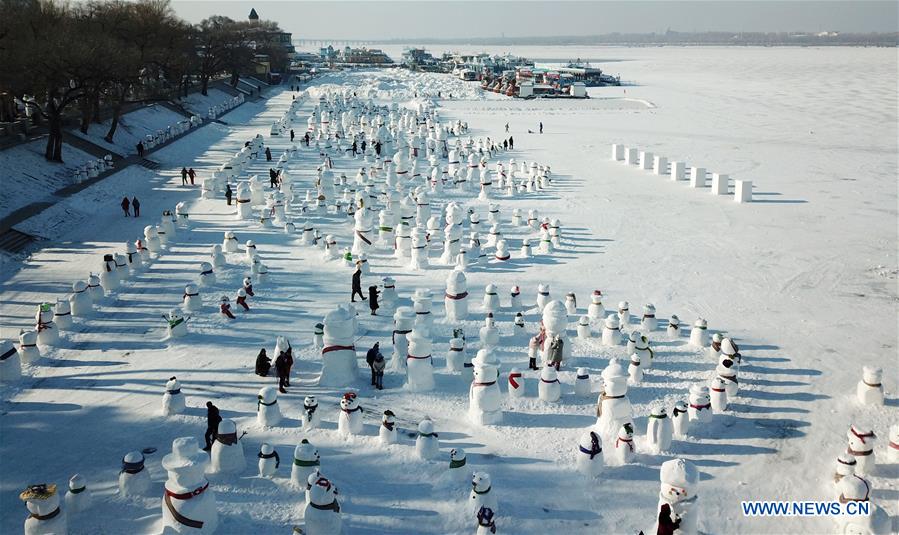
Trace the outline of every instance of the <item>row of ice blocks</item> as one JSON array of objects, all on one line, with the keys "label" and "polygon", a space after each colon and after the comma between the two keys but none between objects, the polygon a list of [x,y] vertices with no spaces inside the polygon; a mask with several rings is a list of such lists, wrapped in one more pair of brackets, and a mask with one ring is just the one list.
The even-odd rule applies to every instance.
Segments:
[{"label": "row of ice blocks", "polygon": [[[667,157],[656,155],[648,151],[640,151],[636,148],[629,147],[619,144],[612,144],[612,159],[616,161],[623,161],[629,165],[635,165],[644,170],[651,171],[660,176],[669,175],[673,181],[686,180],[687,176],[687,167],[683,161],[673,161],[669,163]],[[752,202],[752,182],[748,180],[734,180],[735,187],[734,200],[740,203]],[[712,173],[712,182],[711,187],[713,195],[729,195],[729,178],[727,174],[717,173]],[[689,177],[691,188],[706,188],[708,173],[704,167],[689,167]]]}]

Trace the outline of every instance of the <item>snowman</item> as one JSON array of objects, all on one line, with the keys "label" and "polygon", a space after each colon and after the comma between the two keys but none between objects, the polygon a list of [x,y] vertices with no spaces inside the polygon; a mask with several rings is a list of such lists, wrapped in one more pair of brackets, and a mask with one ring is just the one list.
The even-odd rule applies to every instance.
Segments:
[{"label": "snowman", "polygon": [[581,435],[578,441],[578,452],[576,455],[576,463],[578,471],[585,476],[589,478],[597,478],[602,471],[604,464],[602,449],[602,441],[599,435],[593,431],[589,431]]},{"label": "snowman", "polygon": [[690,335],[690,345],[695,348],[705,348],[708,344],[708,340],[707,323],[705,319],[699,318],[694,323]]},{"label": "snowman", "polygon": [[208,287],[212,286],[216,284],[216,276],[212,264],[208,262],[201,262],[200,267],[200,272],[198,276],[198,282],[200,286],[204,287]]},{"label": "snowman", "polygon": [[491,425],[501,423],[503,415],[501,404],[501,393],[497,382],[498,374],[498,368],[482,359],[479,351],[478,358],[474,359],[474,379],[470,386],[469,397],[469,420],[478,425]]},{"label": "snowman", "polygon": [[256,420],[259,425],[265,427],[275,427],[280,423],[282,416],[280,409],[277,403],[278,393],[278,389],[274,387],[263,387],[259,392],[257,398],[257,403]]},{"label": "snowman", "polygon": [[895,464],[899,463],[899,424],[894,424],[890,427],[887,454],[887,463]]},{"label": "snowman", "polygon": [[650,333],[656,329],[658,325],[655,306],[652,304],[644,304],[642,313],[641,326],[643,330]]},{"label": "snowman", "polygon": [[667,412],[664,407],[654,407],[651,411],[648,419],[646,437],[646,442],[649,448],[652,452],[657,454],[669,450],[671,445],[674,430],[672,422],[668,417]]},{"label": "snowman", "polygon": [[700,424],[708,424],[712,419],[712,414],[709,390],[707,386],[694,384],[690,387],[689,396],[688,416],[690,421]]},{"label": "snowman", "polygon": [[688,435],[690,424],[688,409],[687,404],[682,401],[677,401],[672,410],[671,418],[673,426],[674,436],[679,439],[683,439]]},{"label": "snowman", "polygon": [[592,337],[590,326],[590,320],[588,316],[584,315],[579,318],[577,326],[577,335],[579,339],[584,340],[588,339]]},{"label": "snowman", "polygon": [[863,378],[857,383],[856,392],[857,397],[861,405],[882,406],[884,402],[884,393],[882,383],[882,369],[878,367],[868,366],[863,366]]},{"label": "snowman", "polygon": [[500,339],[499,331],[495,324],[493,313],[488,313],[485,319],[485,324],[479,331],[479,339],[483,348],[492,349],[499,345]]},{"label": "snowman", "polygon": [[176,376],[171,376],[167,382],[165,391],[162,402],[162,415],[169,416],[183,413],[186,405],[185,398],[181,391],[181,385]]},{"label": "snowman", "polygon": [[561,396],[561,388],[556,369],[546,364],[541,370],[540,379],[538,386],[538,395],[540,400],[547,402],[558,402]]},{"label": "snowman", "polygon": [[632,423],[627,422],[622,425],[618,431],[614,446],[614,457],[619,465],[627,464],[632,462],[635,454],[633,438],[634,431]]},{"label": "snowman", "polygon": [[522,307],[521,299],[520,294],[520,287],[516,285],[511,287],[510,294],[510,306],[513,311],[520,311]]},{"label": "snowman", "polygon": [[320,474],[309,487],[309,499],[304,511],[305,529],[303,533],[307,535],[339,535],[343,532],[342,521],[340,513],[340,506],[336,498],[337,491],[329,480]]},{"label": "snowman", "polygon": [[544,308],[551,300],[550,289],[548,284],[539,284],[538,287],[536,300],[536,304],[538,311],[542,312]]},{"label": "snowman", "polygon": [[447,278],[444,305],[445,303],[446,316],[447,320],[453,322],[463,321],[467,318],[468,312],[468,299],[467,282],[464,272],[457,270],[453,270]]},{"label": "snowman", "polygon": [[236,425],[232,420],[224,419],[218,425],[218,430],[212,445],[208,472],[214,474],[224,473],[239,474],[245,469],[246,464],[242,445],[238,436]]},{"label": "snowman", "polygon": [[304,398],[303,407],[303,411],[301,414],[302,425],[304,430],[309,430],[318,428],[321,423],[321,413],[318,411],[319,405],[315,397],[311,395]]},{"label": "snowman", "polygon": [[185,312],[196,312],[202,309],[202,301],[199,290],[195,284],[189,284],[185,286],[184,293],[182,297],[182,307]]},{"label": "snowman", "polygon": [[876,436],[871,429],[853,424],[847,432],[848,442],[847,453],[856,459],[856,473],[862,475],[870,475],[874,473],[876,468],[875,445]]},{"label": "snowman", "polygon": [[512,368],[509,372],[508,377],[508,392],[510,397],[514,399],[517,398],[521,398],[525,396],[525,381],[520,371],[516,368]]},{"label": "snowman", "polygon": [[574,390],[575,396],[582,397],[590,396],[592,388],[592,385],[590,377],[586,368],[580,367],[576,371]]},{"label": "snowman", "polygon": [[68,490],[64,498],[66,511],[67,515],[74,515],[84,511],[91,507],[92,503],[92,495],[91,491],[87,486],[85,478],[79,474],[75,474],[70,479],[68,485]]},{"label": "snowman", "polygon": [[473,473],[472,478],[472,489],[469,496],[469,508],[470,514],[477,514],[482,508],[486,508],[495,512],[498,508],[497,500],[492,488],[491,476],[485,472],[478,471]]},{"label": "snowman", "polygon": [[162,316],[167,321],[167,336],[169,339],[180,338],[187,334],[187,330],[186,326],[189,318],[185,318],[178,310],[179,309],[172,308],[167,315]]},{"label": "snowman", "polygon": [[280,465],[280,458],[278,454],[270,444],[263,443],[257,456],[258,458],[258,471],[259,477],[268,478],[273,478]]},{"label": "snowman", "polygon": [[419,423],[415,446],[416,452],[420,459],[425,460],[431,460],[437,458],[439,454],[439,444],[438,435],[434,430],[433,422],[427,417]]},{"label": "snowman", "polygon": [[396,418],[394,413],[390,410],[385,410],[382,416],[381,425],[379,429],[379,440],[382,445],[388,445],[397,443],[398,439],[398,432],[396,426]]},{"label": "snowman", "polygon": [[306,439],[302,439],[301,443],[297,445],[294,451],[293,461],[291,469],[291,483],[298,488],[305,488],[309,477],[313,473],[319,470],[320,466],[320,456],[318,450]]},{"label": "snowman", "polygon": [[699,480],[699,473],[696,467],[689,461],[682,459],[672,459],[663,463],[660,470],[660,488],[657,517],[670,530],[673,522],[680,521],[676,532],[686,535],[698,535],[698,518],[700,514],[697,491]]},{"label": "snowman", "polygon": [[406,364],[407,371],[406,378],[406,386],[410,391],[417,392],[430,391],[434,389],[435,385],[431,352],[432,344],[427,332],[427,328],[422,326],[416,326],[408,337],[408,350]]},{"label": "snowman", "polygon": [[19,494],[19,498],[24,501],[29,514],[26,518],[24,525],[24,535],[65,535],[67,531],[67,516],[60,506],[60,501],[55,484],[39,484],[30,486]]},{"label": "snowman", "polygon": [[357,396],[354,392],[345,392],[340,401],[340,412],[338,416],[338,433],[343,436],[357,435],[362,434],[363,426],[363,409],[359,404]]},{"label": "snowman", "polygon": [[390,366],[393,371],[405,373],[407,368],[407,358],[409,353],[408,338],[412,331],[417,316],[412,308],[403,306],[405,307],[398,307],[394,313],[394,328],[392,334],[392,339],[393,349]]},{"label": "snowman", "polygon": [[90,296],[87,283],[83,281],[76,281],[72,286],[72,293],[69,298],[69,303],[71,314],[77,317],[85,317],[90,316],[93,311],[93,302]]},{"label": "snowman", "polygon": [[612,358],[601,374],[603,385],[597,405],[597,428],[602,436],[609,438],[614,436],[625,423],[632,423],[632,408],[627,396],[627,384],[628,376],[624,366],[618,358]]},{"label": "snowman", "polygon": [[461,371],[466,360],[464,344],[464,339],[458,337],[450,338],[449,347],[445,360],[446,364],[446,370],[449,372],[456,373]]},{"label": "snowman", "polygon": [[494,284],[488,284],[485,289],[485,293],[483,301],[483,309],[485,313],[497,313],[500,307],[500,303],[496,285]]},{"label": "snowman", "polygon": [[238,240],[233,231],[225,231],[222,246],[222,250],[226,253],[234,253],[238,252]]},{"label": "snowman", "polygon": [[621,335],[619,324],[619,317],[614,313],[607,316],[604,322],[602,333],[602,344],[605,346],[616,346],[620,345]]},{"label": "snowman", "polygon": [[667,325],[666,333],[669,339],[674,340],[680,337],[680,321],[677,315],[673,314],[669,318],[668,327]]},{"label": "snowman", "polygon": [[120,494],[124,496],[147,496],[151,485],[151,481],[147,470],[144,467],[145,459],[142,453],[138,451],[132,451],[125,455],[122,461],[122,467],[118,478]]}]

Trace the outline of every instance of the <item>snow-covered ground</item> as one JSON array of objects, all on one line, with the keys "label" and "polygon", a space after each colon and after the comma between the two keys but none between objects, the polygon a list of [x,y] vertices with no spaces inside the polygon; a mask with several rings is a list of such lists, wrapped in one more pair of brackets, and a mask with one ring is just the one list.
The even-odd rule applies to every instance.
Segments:
[{"label": "snow-covered ground", "polygon": [[203,95],[199,92],[192,93],[186,97],[182,98],[180,101],[184,108],[202,117],[206,117],[210,107],[221,105],[229,101],[232,97],[231,95],[214,87],[207,90],[208,95]]},{"label": "snow-covered ground", "polygon": [[137,153],[136,146],[138,142],[144,140],[146,135],[154,135],[160,130],[164,130],[168,127],[188,119],[184,116],[162,105],[150,105],[126,114],[121,117],[112,143],[107,142],[104,138],[109,129],[111,119],[99,124],[91,124],[87,134],[83,134],[79,129],[72,129],[72,134],[83,138],[120,155],[129,155]]},{"label": "snow-covered ground", "polygon": [[4,192],[0,199],[0,217],[5,217],[14,211],[34,202],[51,202],[54,192],[75,182],[74,171],[89,161],[96,159],[90,155],[67,144],[63,144],[63,163],[52,163],[43,158],[47,140],[41,139],[0,150],[0,170]]},{"label": "snow-covered ground", "polygon": [[[3,335],[28,324],[36,303],[66,294],[71,282],[99,269],[102,253],[117,250],[178,200],[189,200],[192,232],[180,231],[170,250],[104,302],[97,317],[83,322],[15,387],[4,386],[0,434],[0,530],[17,533],[26,512],[16,496],[28,483],[65,482],[75,471],[85,475],[97,501],[93,512],[70,520],[74,533],[158,533],[164,471],[158,463],[178,435],[202,436],[207,399],[238,424],[248,467],[239,477],[213,477],[223,533],[284,533],[302,520],[302,494],[289,485],[290,454],[305,437],[321,451],[323,472],[338,485],[350,533],[472,533],[475,522],[464,510],[469,486],[442,482],[448,448],[465,447],[470,468],[490,472],[499,504],[497,526],[501,533],[631,533],[652,531],[659,489],[659,464],[675,455],[690,459],[700,468],[701,529],[708,533],[820,533],[836,531],[830,518],[743,518],[740,500],[832,499],[833,460],[844,450],[850,423],[869,424],[878,435],[877,456],[884,457],[888,426],[897,420],[897,151],[895,49],[545,49],[544,58],[617,58],[616,70],[639,84],[625,88],[591,89],[592,100],[580,102],[523,102],[481,95],[475,86],[443,76],[382,71],[330,75],[315,82],[318,87],[346,86],[367,97],[405,101],[422,94],[453,93],[454,100],[440,100],[441,118],[468,121],[474,137],[502,138],[508,121],[517,149],[501,157],[550,164],[555,181],[547,191],[499,199],[513,256],[528,233],[507,223],[514,207],[562,219],[562,246],[555,254],[474,269],[469,275],[472,319],[464,323],[471,357],[476,349],[480,300],[486,283],[498,284],[505,308],[498,316],[503,383],[509,367],[527,368],[526,335],[513,333],[507,288],[520,284],[525,304],[533,306],[538,283],[549,283],[555,299],[573,290],[583,311],[594,288],[602,289],[607,309],[626,299],[636,314],[643,303],[655,303],[660,317],[708,318],[710,329],[737,338],[744,356],[739,400],[709,426],[662,455],[647,454],[641,434],[652,406],[670,406],[713,370],[714,359],[654,332],[655,365],[642,384],[629,389],[638,434],[636,463],[606,469],[599,481],[585,481],[575,470],[576,439],[595,422],[595,399],[573,396],[574,368],[584,366],[595,380],[611,356],[625,357],[624,348],[602,348],[597,340],[573,341],[573,361],[562,366],[562,403],[550,404],[536,400],[536,376],[527,374],[528,399],[505,403],[504,424],[480,429],[466,420],[468,385],[441,366],[452,324],[444,322],[442,299],[435,299],[434,350],[437,390],[416,395],[402,388],[403,376],[388,373],[383,391],[372,391],[363,372],[356,387],[365,411],[365,436],[344,440],[335,433],[340,391],[314,386],[322,361],[311,345],[313,325],[348,296],[351,269],[325,263],[319,250],[302,246],[297,236],[239,221],[225,202],[199,200],[199,187],[181,187],[177,171],[188,162],[205,177],[255,133],[263,133],[276,159],[287,146],[285,138],[268,138],[268,128],[290,104],[289,92],[231,111],[228,123],[198,130],[153,155],[164,164],[162,171],[120,173],[78,195],[34,225],[58,232],[51,243],[22,264],[3,266]],[[193,314],[186,339],[166,343],[160,314],[179,303],[184,284],[194,280],[209,249],[229,229],[257,243],[271,280],[259,287],[250,312],[228,322],[215,311],[219,295],[233,296],[247,268],[242,255],[231,255],[213,290],[204,292],[205,311]],[[744,205],[608,160],[615,141],[755,182],[755,203]],[[289,336],[298,356],[291,391],[278,402],[287,422],[271,430],[255,425],[256,393],[274,381],[253,376],[254,357],[261,346],[272,353],[276,335]],[[413,273],[382,248],[369,256],[374,275],[363,278],[363,287],[390,273],[405,302],[415,288],[429,287],[439,296],[448,270],[444,265]],[[147,464],[155,485],[152,498],[136,499],[117,496],[118,463],[126,451],[155,446]],[[864,364],[883,366],[887,405],[876,409],[860,408],[853,395]],[[409,434],[426,414],[434,420],[444,456],[439,463],[418,461]],[[887,509],[896,527],[899,467],[883,463],[872,478],[872,499]],[[366,349],[377,340],[389,354],[390,318],[361,315],[356,348]],[[186,414],[165,419],[159,413],[165,381],[175,374],[189,402]],[[283,462],[275,480],[255,478],[256,453],[262,441],[275,445]],[[377,445],[378,416],[387,408],[398,414],[401,443],[385,448]],[[303,433],[298,424],[304,395],[317,395],[325,422],[320,430]],[[333,216],[312,216],[314,226],[335,235],[341,247],[351,245],[351,219]],[[299,184],[312,184],[317,157],[303,149],[291,175]],[[124,219],[115,201],[125,193],[142,198],[142,218]],[[486,203],[453,191],[448,197],[486,214]],[[339,157],[334,170],[353,178],[360,162]],[[526,315],[528,334],[535,333],[539,317],[533,308]],[[72,225],[52,225],[74,208],[79,211]],[[260,159],[249,172],[265,175],[268,165]],[[542,120],[546,133],[529,135]]]}]

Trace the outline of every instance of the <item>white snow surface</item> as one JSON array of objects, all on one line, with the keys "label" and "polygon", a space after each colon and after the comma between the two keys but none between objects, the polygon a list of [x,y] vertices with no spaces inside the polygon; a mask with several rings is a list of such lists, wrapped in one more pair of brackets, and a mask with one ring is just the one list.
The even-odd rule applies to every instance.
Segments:
[{"label": "white snow surface", "polygon": [[[26,512],[17,495],[28,483],[65,482],[74,473],[83,473],[94,493],[94,510],[68,521],[73,533],[159,533],[163,471],[159,461],[179,435],[203,436],[206,400],[213,400],[242,433],[248,468],[237,477],[210,477],[218,499],[221,533],[285,533],[301,522],[303,494],[289,485],[291,451],[305,437],[321,452],[321,471],[339,487],[343,518],[351,533],[472,533],[476,522],[465,510],[470,485],[443,481],[451,447],[464,447],[470,469],[490,472],[499,505],[499,533],[651,533],[655,522],[660,464],[676,455],[690,460],[700,469],[703,533],[822,533],[836,531],[828,518],[743,518],[740,500],[833,499],[833,461],[845,448],[848,425],[863,422],[878,434],[877,456],[884,455],[888,426],[897,421],[897,102],[895,49],[814,49],[696,48],[545,50],[546,58],[618,58],[620,71],[640,85],[624,88],[590,89],[591,96],[616,98],[618,103],[482,100],[474,83],[452,91],[465,99],[440,101],[441,118],[469,121],[472,136],[501,138],[507,121],[517,149],[500,157],[551,164],[554,180],[549,190],[498,200],[512,254],[530,234],[509,224],[512,208],[533,209],[562,221],[562,244],[555,253],[472,269],[467,276],[473,311],[465,325],[472,358],[482,317],[476,307],[488,283],[498,284],[504,309],[498,313],[505,417],[501,426],[477,428],[467,420],[468,384],[443,370],[443,354],[454,327],[443,320],[442,299],[434,300],[435,391],[413,394],[402,388],[403,376],[387,373],[383,392],[370,389],[365,369],[355,386],[365,413],[364,436],[340,438],[335,430],[341,390],[314,387],[322,360],[311,346],[313,326],[331,309],[348,301],[351,269],[323,263],[320,250],[302,246],[299,237],[234,219],[235,207],[199,198],[199,187],[180,187],[179,168],[190,164],[204,177],[259,132],[277,159],[288,143],[267,133],[291,102],[288,91],[234,110],[224,125],[201,128],[154,154],[164,169],[122,172],[81,193],[53,213],[78,207],[77,224],[53,226],[53,241],[26,261],[3,265],[4,338],[30,323],[37,303],[65,295],[73,281],[99,269],[100,260],[180,201],[188,201],[192,231],[179,230],[170,250],[103,303],[96,317],[83,321],[15,386],[3,386],[0,424],[0,532],[18,533]],[[661,455],[648,454],[642,440],[651,406],[685,400],[690,385],[706,380],[716,364],[706,353],[651,332],[656,364],[628,394],[635,412],[637,455],[634,464],[606,468],[598,481],[585,481],[574,469],[578,437],[595,422],[595,399],[573,396],[575,368],[585,367],[596,382],[610,357],[627,358],[623,350],[573,338],[573,358],[561,368],[562,402],[542,403],[536,397],[536,374],[526,372],[528,398],[510,402],[504,381],[510,367],[526,369],[527,337],[513,332],[507,289],[519,284],[525,306],[533,306],[538,283],[549,283],[554,299],[574,290],[582,315],[592,290],[602,288],[606,310],[627,299],[636,317],[643,303],[655,303],[662,327],[673,312],[686,324],[704,316],[711,330],[737,338],[744,356],[739,399],[710,425]],[[186,338],[165,342],[161,314],[179,304],[184,285],[195,280],[200,262],[230,228],[241,242],[253,239],[269,270],[269,283],[257,286],[251,311],[230,322],[216,312],[219,295],[233,296],[248,268],[241,253],[230,255],[214,289],[201,289],[206,308],[192,317]],[[743,205],[609,160],[611,143],[623,143],[755,181],[755,203]],[[329,74],[312,85],[348,87],[385,103],[461,84],[445,76],[387,70]],[[296,360],[291,389],[278,399],[285,422],[267,430],[255,424],[256,393],[277,380],[252,374],[258,348],[272,352],[278,334],[291,338]],[[430,269],[413,272],[386,250],[375,249],[363,287],[390,273],[405,306],[415,288],[431,288],[439,297],[447,272],[432,252]],[[118,497],[116,479],[123,454],[149,445],[159,450],[146,458],[155,494],[144,499]],[[865,363],[885,367],[886,407],[861,408],[853,395]],[[871,479],[872,499],[892,514],[896,532],[899,466],[882,465]],[[389,357],[392,321],[360,310],[359,357],[375,340]],[[440,462],[421,462],[414,453],[414,431],[425,415],[433,419],[441,444]],[[185,414],[166,419],[159,415],[166,379],[177,374],[188,402]],[[256,478],[255,455],[262,441],[275,446],[283,462],[274,480]],[[314,225],[346,247],[351,244],[352,218],[310,217]],[[399,417],[400,443],[382,448],[377,437],[381,412],[389,408]],[[320,429],[304,432],[300,426],[303,397],[314,394],[325,419]],[[304,148],[291,173],[295,182],[311,184],[317,159]],[[125,191],[143,201],[141,219],[124,219],[115,200]],[[446,197],[477,208],[485,220],[487,204],[450,189]],[[335,172],[353,177],[361,162],[336,157]],[[533,307],[526,314],[528,336],[536,332],[539,315]],[[248,172],[264,174],[268,165],[259,159]],[[542,120],[545,134],[526,134]]]},{"label": "white snow surface", "polygon": [[62,151],[64,163],[49,162],[43,157],[47,139],[39,139],[0,150],[0,179],[4,192],[0,197],[0,217],[4,217],[16,210],[34,202],[52,202],[54,192],[74,183],[74,171],[89,161],[97,159],[88,154],[64,143]]},{"label": "white snow surface", "polygon": [[120,120],[113,138],[113,143],[108,143],[104,138],[108,131],[111,123],[111,118],[100,124],[91,124],[86,135],[76,128],[70,131],[74,135],[84,138],[117,154],[126,156],[137,153],[136,146],[138,142],[144,140],[146,135],[155,135],[158,131],[186,120],[186,117],[162,105],[156,104],[144,107],[123,115]]},{"label": "white snow surface", "polygon": [[210,107],[223,104],[231,99],[231,95],[221,90],[212,87],[207,90],[208,95],[203,95],[199,92],[192,93],[183,98],[179,101],[186,109],[202,117],[206,116]]}]

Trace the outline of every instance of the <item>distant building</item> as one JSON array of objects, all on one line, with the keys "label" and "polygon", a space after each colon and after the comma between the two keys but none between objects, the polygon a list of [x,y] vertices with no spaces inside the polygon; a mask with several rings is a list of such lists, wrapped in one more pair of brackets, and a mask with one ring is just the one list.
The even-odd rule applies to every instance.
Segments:
[{"label": "distant building", "polygon": [[343,49],[340,60],[345,63],[356,64],[376,65],[393,64],[392,59],[380,49],[354,48],[348,46]]},{"label": "distant building", "polygon": [[[267,72],[284,72],[288,70],[296,52],[292,39],[292,32],[276,31],[269,30],[261,26],[258,26],[250,29],[250,34],[252,38],[257,44],[257,48],[263,48],[266,44],[270,47],[275,46],[282,48],[286,54],[286,61],[275,64],[267,55],[264,61],[256,61],[260,69],[264,69]],[[247,18],[254,26],[259,23],[260,18],[255,8],[252,8]]]}]

